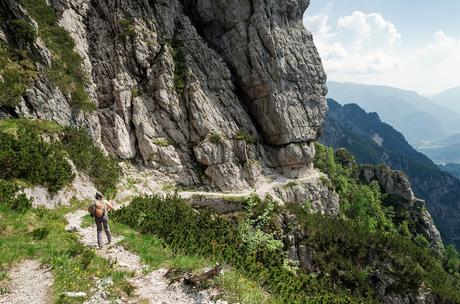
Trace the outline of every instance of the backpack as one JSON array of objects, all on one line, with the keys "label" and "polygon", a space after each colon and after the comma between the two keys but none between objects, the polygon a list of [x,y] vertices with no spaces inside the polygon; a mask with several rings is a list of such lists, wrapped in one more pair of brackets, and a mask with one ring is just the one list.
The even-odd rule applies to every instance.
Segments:
[{"label": "backpack", "polygon": [[88,213],[89,213],[91,217],[95,217],[96,211],[96,205],[97,204],[93,203],[89,206],[88,207]]},{"label": "backpack", "polygon": [[88,211],[91,217],[101,218],[105,215],[106,211],[106,204],[103,210],[102,216],[98,217],[96,215],[97,208],[96,203],[92,203],[88,208]]}]

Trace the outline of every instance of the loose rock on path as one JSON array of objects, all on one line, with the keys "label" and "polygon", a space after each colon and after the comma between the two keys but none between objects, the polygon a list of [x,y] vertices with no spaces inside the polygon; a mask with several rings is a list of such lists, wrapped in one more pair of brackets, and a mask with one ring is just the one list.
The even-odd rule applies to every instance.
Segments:
[{"label": "loose rock on path", "polygon": [[53,283],[53,277],[49,270],[50,269],[43,269],[40,263],[34,260],[25,260],[12,268],[9,272],[9,276],[11,280],[9,287],[9,292],[0,296],[0,304],[46,304],[51,303],[50,288]]}]

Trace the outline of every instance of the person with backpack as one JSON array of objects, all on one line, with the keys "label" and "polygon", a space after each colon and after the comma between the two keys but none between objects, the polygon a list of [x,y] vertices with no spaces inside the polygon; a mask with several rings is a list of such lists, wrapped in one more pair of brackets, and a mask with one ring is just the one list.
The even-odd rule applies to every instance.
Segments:
[{"label": "person with backpack", "polygon": [[92,217],[94,217],[97,228],[97,240],[99,249],[103,248],[102,247],[102,229],[104,229],[107,238],[108,244],[112,243],[111,242],[111,235],[108,223],[108,211],[114,208],[112,203],[108,201],[103,199],[103,195],[101,193],[97,192],[95,196],[96,201],[90,206],[88,211]]}]

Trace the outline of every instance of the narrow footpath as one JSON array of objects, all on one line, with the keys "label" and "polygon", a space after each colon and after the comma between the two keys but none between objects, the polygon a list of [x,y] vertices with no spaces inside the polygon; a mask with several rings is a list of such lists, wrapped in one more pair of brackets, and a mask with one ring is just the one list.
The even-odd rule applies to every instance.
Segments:
[{"label": "narrow footpath", "polygon": [[[118,244],[123,238],[115,235],[112,240],[112,244],[106,246],[102,249],[96,251],[98,255],[106,259],[122,270],[131,272],[135,275],[129,280],[135,289],[134,294],[137,299],[147,301],[151,304],[174,304],[178,303],[187,304],[223,304],[227,302],[219,300],[215,302],[211,300],[216,291],[212,290],[195,291],[181,282],[170,284],[169,280],[164,276],[169,269],[161,268],[146,274],[148,267],[142,263],[139,256],[126,250],[125,248]],[[75,232],[79,234],[80,240],[84,245],[95,248],[97,246],[95,226],[81,228],[83,217],[88,213],[84,210],[80,210],[66,215],[68,223],[66,230]],[[103,290],[98,290],[86,304],[103,304],[110,303],[105,301],[102,296]]]}]

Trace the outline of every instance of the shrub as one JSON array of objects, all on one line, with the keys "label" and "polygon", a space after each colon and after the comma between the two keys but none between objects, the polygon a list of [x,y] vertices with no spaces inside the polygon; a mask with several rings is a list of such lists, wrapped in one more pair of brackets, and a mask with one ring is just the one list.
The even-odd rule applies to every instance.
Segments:
[{"label": "shrub", "polygon": [[23,193],[18,194],[19,188],[15,183],[3,180],[0,179],[0,203],[6,206],[10,209],[17,212],[24,212],[32,207],[32,200],[27,198],[25,194]]},{"label": "shrub", "polygon": [[37,33],[35,29],[31,24],[24,20],[20,19],[14,19],[16,20],[11,20],[7,23],[10,27],[16,38],[24,41],[28,43],[34,43],[37,36]]},{"label": "shrub", "polygon": [[182,48],[177,46],[178,47],[172,48],[172,53],[175,64],[174,75],[174,86],[176,91],[179,95],[183,94],[185,88],[186,82],[186,78],[189,71],[186,64],[186,59],[185,54]]},{"label": "shrub", "polygon": [[152,140],[153,143],[158,146],[162,147],[166,147],[171,145],[171,142],[166,138],[156,138]]},{"label": "shrub", "polygon": [[143,91],[136,87],[132,87],[130,91],[131,91],[131,94],[133,98],[137,97],[142,95]]},{"label": "shrub", "polygon": [[122,37],[126,40],[129,36],[129,38],[134,38],[136,35],[135,27],[133,21],[128,19],[121,19],[120,22],[120,24],[122,28],[122,34],[121,32]]},{"label": "shrub", "polygon": [[95,146],[91,137],[82,129],[66,128],[63,133],[62,144],[77,168],[88,174],[96,186],[106,195],[110,196],[116,193],[116,186],[121,174],[121,170],[115,159],[105,155],[99,148]]},{"label": "shrub", "polygon": [[71,182],[74,177],[70,166],[66,159],[63,151],[54,143],[46,143],[37,132],[33,129],[22,126],[17,130],[17,136],[4,133],[0,133],[0,165],[3,169],[0,173],[0,178],[9,179],[22,179],[34,185],[42,185],[48,188],[51,192],[55,192]]},{"label": "shrub", "polygon": [[33,239],[36,240],[42,240],[46,238],[49,234],[50,233],[49,229],[45,227],[41,227],[41,228],[34,229],[31,234]]},{"label": "shrub", "polygon": [[235,223],[235,219],[219,216],[206,209],[197,213],[187,202],[176,196],[169,196],[165,198],[158,196],[135,198],[129,206],[118,210],[113,214],[113,218],[139,230],[143,233],[149,233],[160,237],[177,252],[214,258],[225,262],[241,270],[261,285],[266,287],[286,303],[358,303],[343,290],[332,290],[327,283],[315,279],[303,273],[294,274],[292,264],[286,262],[286,254],[281,250],[282,243],[263,231],[269,223],[270,215],[276,213],[274,207],[270,201],[264,201],[252,196],[246,203],[249,214],[240,225]]},{"label": "shrub", "polygon": [[248,132],[244,130],[240,130],[236,133],[235,138],[235,139],[240,140],[242,140],[249,144],[256,144],[257,142],[256,137],[248,133]]},{"label": "shrub", "polygon": [[331,180],[333,188],[336,190],[340,198],[340,210],[342,214],[351,220],[358,223],[367,230],[373,232],[377,230],[396,232],[397,223],[393,222],[392,212],[392,208],[385,206],[383,202],[384,197],[377,182],[374,182],[368,185],[360,183],[354,176],[354,171],[356,164],[351,155],[342,149],[337,151],[337,160],[333,150],[317,143],[316,148],[316,153],[314,161],[315,167],[328,174]]},{"label": "shrub", "polygon": [[207,137],[207,138],[209,141],[210,142],[217,145],[223,143],[224,139],[222,134],[215,132],[211,132]]}]

